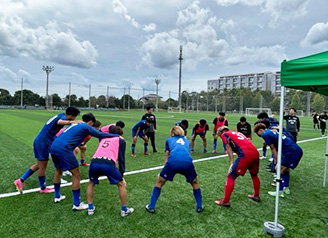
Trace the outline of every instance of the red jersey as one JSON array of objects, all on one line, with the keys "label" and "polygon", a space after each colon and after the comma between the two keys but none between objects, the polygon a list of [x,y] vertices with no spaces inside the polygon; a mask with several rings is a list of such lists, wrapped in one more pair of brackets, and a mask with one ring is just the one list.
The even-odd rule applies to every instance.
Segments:
[{"label": "red jersey", "polygon": [[220,119],[219,115],[217,118],[216,126],[215,124],[214,130],[216,130],[220,127],[225,126],[225,124],[227,120],[225,117],[224,120],[222,122],[218,119]]},{"label": "red jersey", "polygon": [[202,128],[199,121],[198,124],[197,122],[198,126],[197,130],[194,131],[199,134],[200,134],[204,132],[206,127],[206,123]]}]

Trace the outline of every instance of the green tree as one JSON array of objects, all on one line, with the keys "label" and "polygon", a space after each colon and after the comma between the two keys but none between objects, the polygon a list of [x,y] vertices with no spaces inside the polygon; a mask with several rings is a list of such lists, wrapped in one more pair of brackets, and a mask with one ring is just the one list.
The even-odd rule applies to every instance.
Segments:
[{"label": "green tree", "polygon": [[297,110],[303,110],[303,106],[299,96],[299,93],[296,91],[292,99],[290,104],[290,108],[295,108]]},{"label": "green tree", "polygon": [[274,112],[278,113],[280,109],[280,98],[278,97],[274,97],[273,101],[271,103],[270,107],[272,111],[273,112]]},{"label": "green tree", "polygon": [[312,103],[312,107],[315,111],[319,112],[324,111],[325,106],[326,104],[325,100],[320,94],[316,94],[313,99]]},{"label": "green tree", "polygon": [[107,103],[106,96],[102,95],[100,95],[97,99],[97,105],[100,107],[106,107]]},{"label": "green tree", "polygon": [[12,105],[13,103],[13,99],[8,90],[4,89],[0,89],[0,105]]},{"label": "green tree", "polygon": [[54,106],[60,107],[64,105],[63,104],[62,100],[59,96],[59,95],[55,93],[56,94],[52,94],[53,107]]},{"label": "green tree", "polygon": [[[43,98],[39,95],[29,90],[25,89],[23,91],[23,104],[33,106],[37,104],[43,106],[45,105],[45,99]],[[14,92],[13,100],[13,104],[16,105],[20,105],[21,101],[21,90]]]}]

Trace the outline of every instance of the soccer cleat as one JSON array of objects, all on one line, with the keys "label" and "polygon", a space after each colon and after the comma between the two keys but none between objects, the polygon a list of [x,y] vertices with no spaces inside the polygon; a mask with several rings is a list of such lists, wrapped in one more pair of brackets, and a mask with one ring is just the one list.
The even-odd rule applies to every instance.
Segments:
[{"label": "soccer cleat", "polygon": [[153,214],[154,212],[155,214],[155,209],[153,208],[149,208],[149,204],[148,203],[145,207],[145,208],[148,212]]},{"label": "soccer cleat", "polygon": [[13,181],[15,182],[14,183],[15,185],[17,190],[22,194],[23,192],[24,183],[20,180],[22,179],[17,179]]},{"label": "soccer cleat", "polygon": [[73,205],[72,210],[75,211],[79,211],[83,210],[88,209],[88,204],[86,204],[82,202],[78,205],[79,206]]},{"label": "soccer cleat", "polygon": [[276,182],[272,182],[271,185],[271,186],[276,187]]},{"label": "soccer cleat", "polygon": [[153,153],[158,153],[158,151],[157,150],[153,150]]},{"label": "soccer cleat", "polygon": [[134,211],[134,209],[132,208],[128,208],[127,211],[121,211],[121,217],[125,217],[133,213]]},{"label": "soccer cleat", "polygon": [[68,182],[68,181],[61,178],[61,179],[60,183],[63,184],[69,183]]},{"label": "soccer cleat", "polygon": [[289,195],[291,194],[291,192],[289,188],[284,187],[283,190],[284,194]]},{"label": "soccer cleat", "polygon": [[146,156],[150,155],[147,151],[143,153],[145,154],[143,155],[148,155]]},{"label": "soccer cleat", "polygon": [[260,159],[266,159],[266,157],[265,156],[261,156]]},{"label": "soccer cleat", "polygon": [[204,208],[204,206],[200,207],[196,207],[196,212],[199,213],[203,212]]},{"label": "soccer cleat", "polygon": [[60,197],[58,198],[54,198],[54,203],[58,203],[66,198],[66,196],[64,195],[60,195]]},{"label": "soccer cleat", "polygon": [[267,160],[270,162],[274,161],[273,160],[273,158],[272,157]]},{"label": "soccer cleat", "polygon": [[71,172],[67,170],[68,171],[63,171],[62,175],[65,176],[72,176],[72,173]]},{"label": "soccer cleat", "polygon": [[93,209],[88,209],[87,212],[88,215],[93,215],[95,210],[95,206],[94,205]]},{"label": "soccer cleat", "polygon": [[216,204],[220,206],[226,207],[230,207],[230,205],[231,207],[230,202],[224,202],[224,199],[220,199],[222,200],[215,201]]},{"label": "soccer cleat", "polygon": [[249,198],[256,202],[260,202],[260,197],[257,197],[252,194],[253,195],[248,195],[248,199]]},{"label": "soccer cleat", "polygon": [[205,149],[204,148],[203,153],[207,153],[207,149]]},{"label": "soccer cleat", "polygon": [[213,150],[212,153],[215,154],[216,152],[216,150]]},{"label": "soccer cleat", "polygon": [[46,187],[47,188],[41,189],[39,191],[40,194],[45,193],[51,193],[55,191],[54,189]]},{"label": "soccer cleat", "polygon": [[90,166],[90,164],[85,162],[84,163],[80,163],[80,166]]},{"label": "soccer cleat", "polygon": [[[271,193],[269,190],[268,194],[271,196],[276,196],[276,191],[272,191]],[[285,196],[283,191],[279,191],[279,197],[284,198]]]},{"label": "soccer cleat", "polygon": [[135,159],[136,155],[137,154],[132,153],[131,156],[132,157],[134,157]]}]

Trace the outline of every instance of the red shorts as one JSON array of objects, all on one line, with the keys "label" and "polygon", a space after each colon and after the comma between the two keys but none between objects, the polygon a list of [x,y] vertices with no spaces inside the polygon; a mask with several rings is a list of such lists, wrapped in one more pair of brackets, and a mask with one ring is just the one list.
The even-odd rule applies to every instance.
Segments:
[{"label": "red shorts", "polygon": [[233,165],[232,168],[232,172],[230,173],[234,174],[244,176],[244,175],[248,169],[249,171],[249,173],[253,175],[255,175],[258,173],[259,169],[259,154],[257,150],[252,151],[254,150],[246,152],[244,157],[239,157],[235,160]]}]

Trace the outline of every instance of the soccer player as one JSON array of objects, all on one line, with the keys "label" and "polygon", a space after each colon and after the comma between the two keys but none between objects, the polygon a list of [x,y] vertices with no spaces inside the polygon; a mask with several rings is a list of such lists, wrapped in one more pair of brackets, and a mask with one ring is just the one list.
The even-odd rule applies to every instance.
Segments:
[{"label": "soccer player", "polygon": [[187,136],[187,131],[189,124],[188,120],[184,119],[175,123],[176,126],[180,126],[184,131],[184,135]]},{"label": "soccer player", "polygon": [[161,192],[161,188],[163,187],[167,180],[172,181],[174,177],[178,172],[186,177],[186,181],[191,184],[196,202],[196,212],[202,212],[204,208],[203,209],[202,202],[202,196],[201,189],[198,182],[197,178],[197,174],[194,167],[189,151],[189,142],[184,135],[184,132],[182,128],[178,126],[174,126],[171,130],[171,137],[166,140],[165,145],[165,152],[166,154],[164,163],[165,163],[164,167],[158,176],[154,187],[151,195],[149,204],[145,207],[147,211],[151,213],[155,213],[155,206],[159,196]]},{"label": "soccer player", "polygon": [[295,140],[296,143],[297,141],[297,136],[299,135],[300,127],[300,121],[298,117],[296,115],[296,109],[294,108],[290,108],[289,115],[286,115],[282,118],[285,120],[286,120],[286,129],[291,133]]},{"label": "soccer player", "polygon": [[[254,193],[247,197],[251,199],[256,202],[260,202],[260,198],[259,194],[260,188],[260,180],[257,175],[259,170],[259,154],[256,148],[241,132],[231,131],[225,126],[218,128],[218,136],[220,136],[223,142],[226,146],[228,156],[230,161],[230,165],[226,183],[225,187],[224,198],[220,200],[214,202],[218,205],[226,207],[230,207],[230,198],[234,188],[235,181],[238,176],[244,176],[244,175],[248,169],[251,176],[252,181],[253,185]],[[235,161],[232,153],[236,153],[238,157]]]},{"label": "soccer player", "polygon": [[328,117],[326,112],[322,112],[319,117],[320,125],[321,133],[323,138],[325,136],[326,124],[327,119],[328,121]]},{"label": "soccer player", "polygon": [[[282,148],[281,155],[282,153],[281,162],[281,174],[282,182],[280,182],[279,192],[280,198],[290,194],[289,184],[290,178],[290,169],[295,169],[299,163],[302,157],[303,153],[302,149],[288,136],[283,133],[282,138]],[[274,155],[274,163],[277,164],[277,156],[278,146],[279,132],[268,129],[266,127],[264,124],[259,123],[254,127],[254,131],[258,136],[262,137],[265,142],[269,145],[271,150]],[[272,196],[276,196],[276,192],[267,192]]]},{"label": "soccer player", "polygon": [[112,126],[119,126],[122,130],[125,126],[125,123],[122,121],[118,121],[115,123],[109,124],[105,126],[101,127],[100,131],[105,132],[103,133],[107,133],[109,132],[109,128]]},{"label": "soccer player", "polygon": [[157,129],[156,124],[156,119],[155,115],[152,114],[153,110],[153,108],[152,106],[148,106],[146,107],[147,113],[142,116],[141,120],[145,120],[149,118],[151,121],[150,127],[146,128],[146,134],[149,139],[150,139],[154,154],[155,153],[157,153],[155,142],[155,134]]},{"label": "soccer player", "polygon": [[150,126],[152,122],[151,119],[147,118],[149,119],[139,121],[137,124],[136,123],[132,129],[132,142],[131,151],[132,151],[131,155],[132,157],[136,157],[135,150],[135,145],[137,141],[137,138],[138,136],[144,140],[144,155],[149,155],[147,147],[148,147],[148,138],[145,134],[144,131]]},{"label": "soccer player", "polygon": [[313,127],[315,130],[317,125],[317,129],[320,129],[318,117],[318,113],[317,115],[316,111],[313,111],[312,113],[313,123]]},{"label": "soccer player", "polygon": [[[89,182],[87,188],[88,211],[88,215],[94,215],[95,207],[93,203],[94,193],[94,188],[95,184],[99,184],[98,176],[106,176],[111,184],[116,184],[118,188],[119,195],[121,203],[121,216],[124,217],[132,213],[135,209],[127,207],[127,201],[126,182],[123,176],[125,169],[125,155],[126,143],[122,137],[115,137],[111,138],[105,138],[100,141],[97,149],[92,158],[91,163],[89,170]],[[121,127],[115,126],[111,126],[109,129],[109,133],[112,133],[122,135],[123,133]],[[118,170],[116,166],[117,162],[120,165]]]},{"label": "soccer player", "polygon": [[52,159],[56,169],[54,180],[55,195],[54,202],[58,203],[67,197],[60,194],[60,181],[61,175],[63,170],[69,170],[72,174],[72,182],[73,204],[72,210],[75,211],[86,209],[88,208],[88,205],[80,201],[80,175],[79,164],[73,152],[76,147],[81,144],[85,137],[89,135],[96,137],[100,139],[111,137],[120,136],[117,134],[102,133],[91,126],[93,126],[96,120],[92,113],[89,113],[82,116],[83,123],[78,124],[74,124],[64,130],[53,143],[50,149]]},{"label": "soccer player", "polygon": [[57,114],[57,115],[49,119],[43,127],[35,139],[33,144],[34,152],[35,157],[37,161],[36,164],[32,165],[20,178],[15,180],[14,183],[18,191],[21,193],[23,192],[24,183],[35,171],[39,170],[38,174],[39,178],[40,193],[50,193],[54,191],[53,189],[46,187],[46,178],[45,174],[49,158],[50,148],[55,138],[56,133],[65,125],[70,125],[73,123],[79,123],[82,121],[73,121],[77,116],[80,112],[77,108],[73,107],[68,107],[64,113]]},{"label": "soccer player", "polygon": [[[218,138],[217,132],[218,128],[223,126],[227,126],[228,128],[228,122],[226,118],[225,117],[225,113],[223,112],[219,112],[219,116],[216,117],[213,121],[214,126],[213,131],[213,138],[214,136],[213,145],[213,149],[212,153],[216,153],[217,141],[217,136]],[[223,149],[225,153],[226,151],[225,146],[223,144]]]},{"label": "soccer player", "polygon": [[203,152],[206,153],[207,153],[207,149],[206,148],[207,144],[206,137],[206,133],[209,129],[209,127],[206,120],[202,119],[193,127],[192,131],[191,144],[191,152],[194,152],[194,145],[195,139],[197,136],[198,135],[200,136],[203,142]]},{"label": "soccer player", "polygon": [[250,140],[252,139],[252,136],[251,125],[249,124],[244,116],[243,115],[240,119],[240,122],[237,123],[237,131],[243,134]]}]

